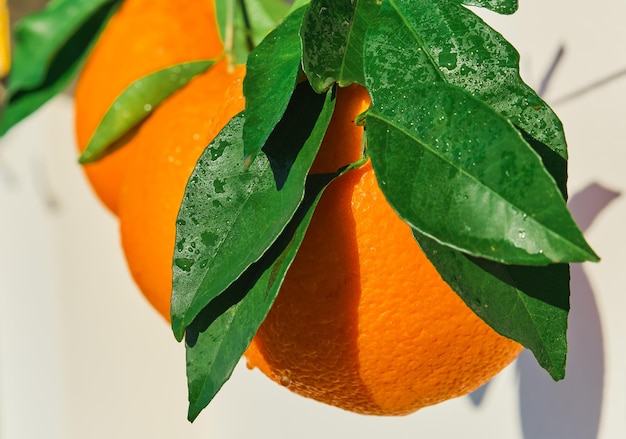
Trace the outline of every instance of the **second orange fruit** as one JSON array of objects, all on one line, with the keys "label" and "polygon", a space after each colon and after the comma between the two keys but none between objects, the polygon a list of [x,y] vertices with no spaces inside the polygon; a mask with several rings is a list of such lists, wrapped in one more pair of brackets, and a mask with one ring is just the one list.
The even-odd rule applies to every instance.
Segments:
[{"label": "second orange fruit", "polygon": [[[74,98],[76,138],[80,152],[85,149],[102,118],[118,96],[137,79],[164,68],[184,62],[216,58],[223,53],[223,45],[217,29],[214,0],[196,0],[183,4],[175,0],[125,0],[114,16],[110,19],[89,56],[77,82]],[[127,167],[127,157],[131,148],[125,146],[95,163],[86,165],[84,169],[91,185],[101,200],[113,213],[117,214],[119,196]]]}]

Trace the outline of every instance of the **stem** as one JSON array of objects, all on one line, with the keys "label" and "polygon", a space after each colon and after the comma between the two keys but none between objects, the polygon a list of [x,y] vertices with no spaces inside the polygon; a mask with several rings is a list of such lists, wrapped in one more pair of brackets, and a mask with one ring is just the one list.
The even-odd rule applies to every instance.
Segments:
[{"label": "stem", "polygon": [[234,35],[234,1],[227,1],[226,20],[226,26],[224,38],[224,52],[228,60],[229,67],[233,65],[233,57]]},{"label": "stem", "polygon": [[245,28],[246,44],[248,52],[252,51],[255,46],[252,36],[252,26],[246,5],[245,0],[238,0],[240,5]]}]

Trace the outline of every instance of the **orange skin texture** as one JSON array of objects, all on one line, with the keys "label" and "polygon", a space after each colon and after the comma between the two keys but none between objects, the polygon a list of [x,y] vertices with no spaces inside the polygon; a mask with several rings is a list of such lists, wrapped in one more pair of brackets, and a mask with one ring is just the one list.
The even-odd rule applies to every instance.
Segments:
[{"label": "orange skin texture", "polygon": [[[522,349],[521,345],[499,335],[475,315],[442,279],[416,243],[407,224],[401,220],[386,201],[378,186],[371,164],[367,164],[334,180],[321,197],[302,245],[286,276],[277,299],[246,353],[249,367],[256,367],[273,380],[304,396],[362,414],[379,415],[405,415],[423,407],[471,392],[486,382],[512,361]],[[351,123],[370,101],[362,89],[351,87],[338,96],[335,117],[325,138],[315,169],[321,172],[332,170],[360,157],[363,129]],[[353,157],[335,154],[339,148],[350,151]]]},{"label": "orange skin texture", "polygon": [[[110,20],[93,49],[79,77],[75,92],[75,131],[78,149],[83,152],[102,118],[118,96],[137,79],[169,66],[190,61],[216,58],[223,53],[223,44],[218,33],[213,0],[197,0],[186,2],[184,8],[178,0],[125,0],[120,8]],[[129,147],[123,147],[95,163],[84,166],[85,173],[96,194],[113,213],[117,213],[119,196],[128,164]]]},{"label": "orange skin texture", "polygon": [[132,171],[126,174],[119,201],[119,214],[122,245],[131,274],[144,295],[163,317],[169,321],[172,278],[172,257],[174,253],[176,220],[187,182],[199,157],[209,143],[232,117],[244,109],[245,104],[242,87],[245,70],[244,66],[230,67],[224,59],[204,73],[196,77],[185,87],[162,103],[142,125],[135,137],[130,140],[127,164]]}]

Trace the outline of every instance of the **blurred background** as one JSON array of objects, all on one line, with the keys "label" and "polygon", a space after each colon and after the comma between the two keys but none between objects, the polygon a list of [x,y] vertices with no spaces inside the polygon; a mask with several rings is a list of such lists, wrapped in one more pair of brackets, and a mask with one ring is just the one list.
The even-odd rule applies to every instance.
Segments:
[{"label": "blurred background", "polygon": [[[626,213],[625,141],[623,136],[624,102],[626,98],[626,62],[625,43],[626,2],[619,0],[597,0],[591,8],[587,2],[520,0],[520,11],[509,18],[481,11],[480,15],[517,47],[522,57],[521,72],[527,82],[540,91],[563,120],[570,147],[570,209],[603,262],[573,266],[567,379],[554,384],[527,352],[487,385],[475,393],[399,418],[380,418],[355,415],[296,396],[242,365],[194,424],[186,422],[185,350],[174,339],[167,324],[143,299],[127,273],[119,243],[116,219],[103,208],[91,193],[76,161],[71,92],[59,96],[0,140],[0,439],[171,438],[235,439],[252,437],[295,438],[405,438],[556,439],[626,438],[626,320],[623,316],[626,306],[624,256]],[[13,20],[46,2],[35,0],[9,0]]]}]

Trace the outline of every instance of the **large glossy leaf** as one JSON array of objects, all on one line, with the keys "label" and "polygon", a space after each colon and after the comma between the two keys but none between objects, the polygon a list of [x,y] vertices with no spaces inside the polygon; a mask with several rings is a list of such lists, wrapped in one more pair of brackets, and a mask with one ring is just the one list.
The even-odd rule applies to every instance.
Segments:
[{"label": "large glossy leaf", "polygon": [[101,29],[122,0],[57,0],[52,2],[43,10],[28,16],[16,25],[14,39],[15,48],[12,69],[7,87],[8,101],[4,110],[0,127],[0,134],[3,134],[14,125],[37,109],[49,99],[64,89],[69,83]]},{"label": "large glossy leaf", "polygon": [[249,165],[259,152],[283,115],[295,88],[301,63],[301,46],[299,36],[299,31],[304,15],[305,7],[293,12],[252,51],[248,59],[246,75],[243,86],[246,99],[246,117],[243,130],[244,154]]},{"label": "large glossy leaf", "polygon": [[333,175],[317,175],[309,177],[305,196],[302,203],[281,235],[261,258],[253,264],[225,291],[210,303],[187,328],[186,340],[189,405],[188,419],[193,421],[197,416],[210,402],[229,377],[254,336],[258,328],[266,316],[277,295],[288,268],[291,264],[303,239],[314,209],[322,190],[332,179]]},{"label": "large glossy leaf", "polygon": [[163,69],[134,81],[127,89],[122,92],[107,111],[85,149],[79,158],[80,163],[90,163],[98,160],[114,150],[118,146],[114,143],[150,115],[159,104],[176,91],[185,85],[196,75],[203,72],[212,65],[214,61],[195,61],[176,65]]},{"label": "large glossy leaf", "polygon": [[388,0],[383,3],[379,15],[380,22],[370,28],[366,35],[365,54],[366,81],[373,101],[380,95],[394,94],[398,100],[418,82],[428,83],[436,81],[450,83],[463,88],[495,109],[536,140],[547,145],[564,158],[567,158],[566,144],[561,123],[549,106],[529,87],[519,78],[519,54],[503,37],[472,12],[455,1],[425,0]]},{"label": "large glossy leaf", "polygon": [[398,100],[393,96],[379,96],[367,116],[367,130],[368,148],[379,183],[388,200],[400,216],[420,232],[449,246],[475,256],[509,264],[542,265],[559,262],[575,262],[597,259],[576,225],[554,180],[543,166],[540,158],[510,122],[483,102],[458,87],[443,83],[435,83],[428,86],[416,84],[412,90],[407,88],[407,98]]},{"label": "large glossy leaf", "polygon": [[460,0],[460,3],[471,6],[477,6],[485,8],[501,14],[512,14],[517,11],[518,7],[518,0]]},{"label": "large glossy leaf", "polygon": [[280,234],[302,201],[306,177],[320,145],[334,107],[334,94],[317,95],[305,81],[297,87],[285,115],[268,140],[263,150],[248,169],[244,169],[242,133],[243,115],[235,116],[202,154],[188,183],[177,221],[177,233],[173,267],[172,328],[177,339],[181,340],[185,329],[210,302],[218,296],[252,264],[260,258]]},{"label": "large glossy leaf", "polygon": [[564,379],[567,348],[566,332],[569,307],[569,266],[565,264],[555,264],[542,267],[516,266],[505,265],[483,259],[474,258],[437,243],[418,232],[414,232],[415,237],[427,256],[443,278],[474,312],[499,333],[517,341],[532,351],[538,362],[555,380]]},{"label": "large glossy leaf", "polygon": [[312,0],[306,14],[302,27],[303,67],[308,79],[315,90],[322,93],[336,82],[342,87],[353,83],[365,84],[363,68],[363,48],[365,33],[380,4],[377,0]]},{"label": "large glossy leaf", "polygon": [[216,0],[216,8],[217,24],[224,42],[226,53],[231,55],[236,62],[241,64],[245,63],[248,55],[253,48],[260,43],[267,34],[285,15],[289,9],[289,2],[282,0]]}]

